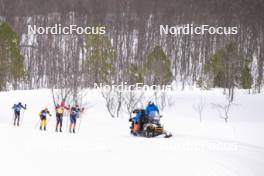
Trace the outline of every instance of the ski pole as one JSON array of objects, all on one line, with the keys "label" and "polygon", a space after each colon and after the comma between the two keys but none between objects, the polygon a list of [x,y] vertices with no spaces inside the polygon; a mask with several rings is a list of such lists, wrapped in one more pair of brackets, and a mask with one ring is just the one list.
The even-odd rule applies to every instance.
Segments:
[{"label": "ski pole", "polygon": [[15,113],[13,112],[12,125],[16,126],[15,125]]},{"label": "ski pole", "polygon": [[46,128],[48,125],[52,115],[50,115],[49,118],[47,116],[46,121]]},{"label": "ski pole", "polygon": [[[49,123],[50,119],[51,118],[47,118],[46,121],[46,129],[47,131],[47,127]],[[45,124],[44,127],[45,129]]]},{"label": "ski pole", "polygon": [[77,133],[79,133],[82,119],[81,114],[79,118],[80,119],[78,124],[78,128]]},{"label": "ski pole", "polygon": [[78,127],[78,134],[80,129],[83,113],[85,112],[85,110],[87,109],[83,107],[80,112],[79,116],[80,120]]},{"label": "ski pole", "polygon": [[68,115],[68,114],[65,115],[66,121],[66,125],[65,130],[67,133],[68,129],[69,119],[67,118],[69,118]]},{"label": "ski pole", "polygon": [[22,125],[24,117],[24,114],[25,110],[23,110],[22,113],[20,123],[20,127]]},{"label": "ski pole", "polygon": [[35,130],[39,124],[40,124],[41,120],[39,119],[35,125]]},{"label": "ski pole", "polygon": [[79,115],[79,119],[81,120],[79,120],[77,133],[79,133],[81,125],[83,112],[84,112],[84,107]]},{"label": "ski pole", "polygon": [[24,117],[24,113],[27,107],[27,105],[25,103],[24,110],[22,112],[20,123],[20,127],[22,125]]}]

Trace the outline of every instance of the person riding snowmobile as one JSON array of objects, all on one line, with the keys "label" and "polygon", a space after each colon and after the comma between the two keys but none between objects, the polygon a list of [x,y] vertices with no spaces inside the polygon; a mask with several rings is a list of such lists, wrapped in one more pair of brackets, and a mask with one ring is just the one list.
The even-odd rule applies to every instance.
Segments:
[{"label": "person riding snowmobile", "polygon": [[58,128],[58,126],[60,130],[59,131],[62,132],[62,128],[63,118],[65,108],[67,110],[69,110],[69,107],[65,106],[64,102],[62,101],[60,105],[59,104],[55,107],[56,113],[56,127],[55,131],[58,132]]},{"label": "person riding snowmobile", "polygon": [[147,106],[145,111],[147,116],[150,118],[154,118],[156,116],[160,114],[159,109],[154,103],[155,102],[151,102],[151,100],[148,104],[148,106]]},{"label": "person riding snowmobile", "polygon": [[160,119],[155,117],[161,117],[160,114],[160,112],[158,106],[154,104],[155,103],[150,101],[148,104],[148,106],[147,106],[145,111],[149,121],[151,123],[158,124],[156,125],[160,126]]},{"label": "person riding snowmobile", "polygon": [[[160,123],[160,117],[159,115],[157,119],[155,115],[153,118],[149,118],[146,113],[144,109],[136,109],[132,112],[136,114],[135,117],[129,119],[129,123],[130,121],[132,123],[130,128],[131,130],[131,134],[135,136],[151,137],[155,137],[161,135],[166,135],[163,137],[168,138],[172,136],[172,134],[167,132]],[[149,105],[151,104],[153,103],[149,103]],[[150,110],[149,112],[151,112]],[[151,108],[150,109],[151,111]]]},{"label": "person riding snowmobile", "polygon": [[19,126],[20,120],[20,112],[22,108],[26,110],[26,103],[24,107],[20,101],[18,104],[14,104],[12,108],[13,110],[14,108],[14,122],[13,124],[15,127],[16,123],[18,127]]},{"label": "person riding snowmobile", "polygon": [[77,106],[72,107],[70,111],[70,123],[69,130],[70,134],[71,132],[75,133],[75,129],[77,120],[77,118],[79,118],[80,113],[83,112],[84,109],[82,107],[82,111],[79,107],[79,105],[75,105]]},{"label": "person riding snowmobile", "polygon": [[132,112],[136,114],[135,117],[134,117],[128,120],[132,123],[130,129],[131,127],[131,132],[132,134],[136,134],[138,132],[143,130],[143,127],[146,122],[147,124],[147,118],[144,117],[146,117],[145,114],[145,110],[143,109],[136,109]]},{"label": "person riding snowmobile", "polygon": [[137,111],[136,114],[136,115],[133,119],[134,123],[139,123],[142,115],[142,112],[141,111]]},{"label": "person riding snowmobile", "polygon": [[41,122],[40,125],[40,130],[44,129],[44,131],[46,131],[47,119],[47,115],[49,115],[51,117],[52,116],[47,107],[46,108],[42,110],[39,114]]},{"label": "person riding snowmobile", "polygon": [[158,107],[153,103],[149,101],[148,105],[145,110],[143,109],[136,109],[132,112],[137,114],[136,115],[136,116],[132,118],[129,119],[129,122],[133,123],[132,124],[130,128],[131,130],[131,134],[135,136],[141,136],[149,138],[150,137],[155,137],[161,135],[166,135],[163,137],[168,138],[172,136],[172,134],[170,133],[168,133],[160,123],[160,115]]},{"label": "person riding snowmobile", "polygon": [[137,132],[140,130],[140,125],[141,127],[140,121],[142,116],[142,112],[140,110],[137,110],[133,112],[137,114],[135,115],[137,116],[133,117],[132,124],[132,128],[131,126],[132,130],[131,132],[135,134]]}]

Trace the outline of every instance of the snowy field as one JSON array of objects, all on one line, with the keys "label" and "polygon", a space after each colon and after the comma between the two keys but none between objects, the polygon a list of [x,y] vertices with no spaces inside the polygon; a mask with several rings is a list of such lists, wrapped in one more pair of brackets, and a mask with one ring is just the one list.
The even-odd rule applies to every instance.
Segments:
[{"label": "snowy field", "polygon": [[[41,176],[60,175],[64,176],[111,175],[115,176],[138,175],[187,176],[264,176],[264,94],[249,95],[245,90],[236,91],[234,105],[231,109],[229,122],[225,123],[219,116],[217,110],[212,107],[212,103],[220,104],[225,101],[222,91],[217,89],[208,91],[193,90],[177,91],[173,94],[175,102],[174,106],[166,109],[162,113],[162,122],[167,130],[173,133],[173,137],[168,139],[160,137],[156,138],[150,138],[132,137],[129,132],[128,116],[113,120],[108,114],[104,106],[104,102],[97,90],[89,91],[87,95],[87,102],[94,105],[83,114],[79,133],[75,134],[66,133],[66,127],[69,118],[64,117],[64,133],[55,133],[55,112],[48,122],[48,128],[46,132],[38,131],[38,112],[46,106],[53,110],[52,98],[49,90],[44,90],[0,92],[0,137],[1,141],[0,148],[0,174],[6,176],[30,176],[36,175]],[[28,109],[24,113],[23,123],[21,127],[15,127],[11,126],[13,115],[11,106],[19,101],[28,105]],[[199,122],[199,116],[192,106],[200,102],[201,96],[205,103],[202,123]]]}]

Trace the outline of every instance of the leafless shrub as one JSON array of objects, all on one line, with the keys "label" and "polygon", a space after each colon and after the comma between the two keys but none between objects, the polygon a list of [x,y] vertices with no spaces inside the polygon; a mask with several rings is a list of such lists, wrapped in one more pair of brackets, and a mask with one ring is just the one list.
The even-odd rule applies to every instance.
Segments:
[{"label": "leafless shrub", "polygon": [[123,99],[124,101],[125,109],[130,118],[132,117],[133,110],[138,107],[139,107],[140,104],[142,104],[142,100],[146,99],[145,98],[145,94],[144,91],[129,91],[125,93],[124,94]]},{"label": "leafless shrub", "polygon": [[202,114],[206,104],[205,99],[204,101],[203,97],[201,97],[199,103],[198,103],[194,105],[193,106],[194,110],[199,114],[199,119],[201,123],[202,121]]},{"label": "leafless shrub", "polygon": [[223,104],[218,104],[212,103],[213,108],[216,108],[219,114],[219,117],[225,120],[226,124],[230,118],[230,115],[229,114],[231,109],[233,105],[238,105],[234,103],[233,102],[233,98],[229,96],[226,96],[225,103]]},{"label": "leafless shrub", "polygon": [[112,118],[119,117],[122,105],[122,92],[111,88],[107,90],[102,90],[101,93],[103,98],[104,98],[106,105],[107,109],[109,113]]}]

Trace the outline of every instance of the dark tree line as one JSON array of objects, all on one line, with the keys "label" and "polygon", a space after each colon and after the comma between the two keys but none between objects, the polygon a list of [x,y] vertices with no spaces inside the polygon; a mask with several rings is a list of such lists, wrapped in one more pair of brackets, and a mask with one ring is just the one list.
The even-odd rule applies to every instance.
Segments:
[{"label": "dark tree line", "polygon": [[[181,82],[183,88],[188,85],[192,85],[208,76],[204,70],[212,55],[232,41],[236,42],[239,51],[245,55],[243,59],[251,61],[248,67],[253,75],[252,85],[258,92],[263,85],[264,39],[264,3],[260,0],[202,0],[198,1],[194,0],[110,0],[106,1],[94,0],[11,0],[0,0],[0,16],[19,34],[21,52],[24,57],[27,70],[26,77],[17,88],[29,89],[42,87],[57,88],[71,86],[91,87],[96,80],[119,83],[124,82],[133,83],[141,79],[148,84],[153,83],[151,72],[144,72],[147,59],[155,48],[161,48],[159,55],[164,52],[164,59],[168,57],[173,79]],[[92,26],[103,25],[107,27],[107,33],[102,40],[97,38],[89,39],[84,35],[27,35],[27,24],[34,24],[38,26],[52,26],[56,24],[68,25],[73,24],[81,26]],[[189,24],[206,24],[214,26],[238,26],[238,35],[187,35],[167,36],[159,34],[159,25],[163,25]],[[96,60],[107,56],[108,61],[100,66]],[[100,79],[97,75],[102,72]]]}]

